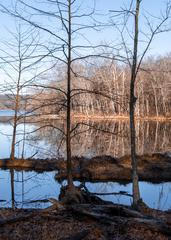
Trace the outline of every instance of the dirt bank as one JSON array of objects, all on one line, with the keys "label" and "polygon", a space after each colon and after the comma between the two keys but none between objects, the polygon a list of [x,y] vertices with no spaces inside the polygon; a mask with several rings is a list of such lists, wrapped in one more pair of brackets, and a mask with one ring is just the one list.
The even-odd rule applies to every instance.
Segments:
[{"label": "dirt bank", "polygon": [[[73,169],[72,169],[74,180],[92,181],[123,181],[127,182],[131,181],[131,160],[130,156],[126,156],[119,158],[114,158],[110,156],[99,156],[89,159],[82,157],[72,157]],[[138,157],[138,167],[139,179],[141,180],[154,182],[171,181],[171,156],[167,153],[156,153],[152,154],[146,154]],[[9,159],[0,160],[0,168],[11,168],[21,170],[21,169],[39,171],[49,171],[58,170],[56,177],[57,180],[62,180],[66,178],[66,161],[63,159],[15,159],[13,162]]]},{"label": "dirt bank", "polygon": [[[100,156],[89,159],[81,158],[73,158],[73,176],[75,180],[96,181],[131,181],[131,160],[130,156],[125,156],[121,158],[114,158],[110,156]],[[171,156],[168,154],[155,153],[153,154],[149,154],[138,156],[138,169],[139,179],[141,180],[155,182],[167,181],[171,181]],[[56,175],[56,179],[61,180],[66,178],[66,171],[64,165],[61,161],[61,165],[58,174]]]},{"label": "dirt bank", "polygon": [[56,209],[52,211],[41,210],[21,209],[11,210],[13,209],[0,209],[0,239],[5,240],[61,240],[82,240],[80,239],[89,240],[129,240],[133,239],[140,240],[150,240],[154,239],[159,240],[167,240],[171,239],[171,213],[146,209],[144,206],[140,207],[141,210],[137,211],[121,205],[105,205],[79,204],[66,207],[65,209]]},{"label": "dirt bank", "polygon": [[8,158],[9,159],[1,159],[0,162],[0,168],[6,169],[7,168],[12,168],[18,170],[27,170],[42,171],[51,171],[56,170],[60,168],[61,161],[63,161],[63,159],[27,159],[17,159],[17,158],[14,160],[13,161]]}]

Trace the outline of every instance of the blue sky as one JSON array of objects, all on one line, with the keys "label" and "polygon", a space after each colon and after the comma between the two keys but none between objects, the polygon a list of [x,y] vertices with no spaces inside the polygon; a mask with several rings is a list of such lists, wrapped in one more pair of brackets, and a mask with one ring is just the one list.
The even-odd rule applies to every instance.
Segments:
[{"label": "blue sky", "polygon": [[[148,55],[163,55],[168,53],[171,52],[171,30],[170,32],[162,33],[156,36],[153,41],[151,46],[148,52]],[[166,8],[166,5],[167,1],[165,0],[142,0],[140,13],[142,14],[146,11],[155,16],[161,16],[161,12],[162,14]],[[97,0],[97,7],[102,11],[107,12],[110,10],[118,10],[122,7],[128,5],[129,5],[130,1],[128,0]],[[142,21],[144,22],[146,20],[141,16]],[[139,26],[145,31],[143,26]],[[171,20],[170,22],[170,29],[171,27]]]},{"label": "blue sky", "polygon": [[[152,54],[153,55],[162,55],[171,52],[170,42],[171,40],[171,30],[170,32],[160,34],[160,35],[156,36],[149,50],[148,55]],[[96,0],[96,7],[98,11],[98,13],[109,13],[109,10],[118,10],[122,7],[129,4],[131,0]],[[165,0],[143,0],[141,6],[141,14],[144,13],[145,10],[151,13],[152,15],[159,16],[164,9],[166,2]],[[92,32],[86,33],[88,37],[88,38],[92,38],[95,43],[100,42],[106,42],[115,43],[117,36],[117,32],[113,29],[108,29],[101,32],[95,33],[97,32],[93,33]],[[0,40],[2,41],[3,40],[10,41],[9,33],[8,33],[7,29],[13,32],[15,28],[14,19],[1,13],[0,14],[0,20],[1,36]],[[92,7],[92,0],[87,0],[86,2],[82,0],[82,2],[88,6]],[[142,16],[141,15],[141,20],[142,22],[141,26],[141,30],[146,31],[146,29],[144,25],[144,20]],[[11,1],[11,0],[0,0],[2,1],[0,2],[6,5],[10,5]],[[31,0],[25,0],[25,2],[29,3],[33,1]],[[15,1],[16,0],[12,0],[14,3]],[[140,53],[141,51],[141,46],[140,48]],[[170,26],[171,28],[171,24],[170,22]]]},{"label": "blue sky", "polygon": [[[155,16],[159,16],[164,9],[166,2],[165,0],[142,0],[140,15],[140,29],[145,33],[144,35],[140,34],[140,39],[144,41],[146,38],[148,32],[144,21],[143,14],[147,11]],[[95,31],[90,30],[83,32],[85,36],[89,41],[95,45],[98,43],[109,43],[115,45],[120,42],[120,36],[114,27],[111,28],[103,29],[103,31],[93,32]],[[146,55],[146,57],[153,55],[153,56],[157,56],[164,55],[171,52],[171,31],[156,36],[151,45],[149,50]],[[130,0],[96,0],[96,9],[99,14],[108,14],[110,10],[120,10],[124,6],[128,5],[130,2]],[[12,39],[8,31],[15,32],[16,21],[11,17],[4,14],[0,13],[0,27],[1,31],[0,38],[0,42],[5,41],[11,43]],[[49,24],[56,30],[57,23],[46,18],[41,18],[36,16],[38,21],[45,25]],[[88,8],[92,8],[93,4],[92,5],[93,0],[78,0],[75,2],[82,2],[84,7],[82,10],[84,13],[85,9],[88,13]],[[8,86],[10,82],[9,78],[0,68],[0,85],[3,85],[5,80],[6,80]],[[74,40],[76,44],[83,45],[86,41],[82,36],[77,35]],[[127,36],[124,38],[127,42],[128,46],[132,51],[133,40]],[[139,55],[140,57],[145,47],[144,43],[141,42],[139,45]],[[1,0],[0,3],[11,6],[11,1],[15,2],[15,0]],[[47,35],[41,35],[40,39],[46,42],[51,41],[51,39],[47,39]],[[33,75],[33,77],[35,73],[33,70],[32,75],[26,73],[23,77],[23,81]],[[29,3],[41,2],[41,0],[24,0],[24,2]],[[109,19],[109,17],[98,16],[98,18],[102,23],[104,19],[105,20]],[[42,61],[38,71],[42,70],[41,66],[49,67],[48,63],[44,64]],[[133,29],[132,23],[130,20],[130,24],[128,27],[130,34]],[[1,43],[0,49],[6,50],[10,53],[10,50],[7,50]],[[81,52],[82,56],[84,54],[83,50],[78,50],[78,56]],[[17,79],[17,75],[14,73],[10,73],[14,75],[14,80]],[[154,18],[148,19],[155,24]],[[56,40],[52,39],[52,44],[56,44]],[[61,29],[58,34],[62,34]],[[15,50],[14,48],[12,52],[14,54]],[[123,50],[120,51],[123,53]],[[48,8],[44,9],[47,10]],[[170,26],[171,28],[171,21]],[[60,1],[66,1],[62,0]],[[80,19],[77,20],[80,21]]]}]

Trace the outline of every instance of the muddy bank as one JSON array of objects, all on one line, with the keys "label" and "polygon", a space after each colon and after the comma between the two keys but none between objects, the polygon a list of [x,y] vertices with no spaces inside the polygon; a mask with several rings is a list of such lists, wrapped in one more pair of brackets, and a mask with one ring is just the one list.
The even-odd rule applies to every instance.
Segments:
[{"label": "muddy bank", "polygon": [[[121,158],[114,158],[110,156],[100,156],[89,159],[81,158],[73,158],[73,176],[75,180],[90,181],[122,181],[127,182],[131,181],[131,160],[130,156],[125,156]],[[155,153],[153,154],[147,154],[142,156],[138,156],[138,166],[139,180],[145,181],[156,182],[167,181],[171,181],[171,156],[168,154]],[[61,165],[58,173],[56,176],[56,180],[61,180],[66,178],[66,171],[64,165],[61,161]]]},{"label": "muddy bank", "polygon": [[[130,156],[126,156],[119,158],[114,158],[110,156],[99,156],[89,159],[82,157],[72,157],[73,168],[72,170],[74,179],[84,181],[122,181],[127,182],[131,181],[131,160]],[[149,154],[138,156],[138,167],[139,179],[143,181],[159,182],[166,181],[171,181],[171,156],[167,153],[155,153],[153,154]],[[12,168],[18,170],[32,170],[40,172],[43,171],[49,171],[58,170],[58,173],[56,175],[56,179],[60,181],[61,180],[66,179],[66,160],[62,159],[16,159],[12,162],[10,159],[6,159],[0,160],[0,167],[5,169],[6,168]]]},{"label": "muddy bank", "polygon": [[11,210],[13,209],[0,209],[0,239],[27,240],[25,239],[40,240],[82,240],[80,239],[89,240],[127,240],[131,239],[142,240],[149,240],[153,239],[160,240],[166,240],[171,239],[171,213],[169,212],[153,211],[141,205],[138,211],[122,205],[110,205],[75,204],[77,205],[68,206],[64,209],[56,209],[52,211],[41,210],[21,209]]},{"label": "muddy bank", "polygon": [[5,169],[10,168],[18,170],[32,170],[40,172],[43,171],[51,171],[56,170],[60,168],[61,162],[63,162],[63,159],[27,159],[17,159],[13,160],[13,161],[8,158],[9,159],[1,159],[0,162],[0,168],[1,168]]}]

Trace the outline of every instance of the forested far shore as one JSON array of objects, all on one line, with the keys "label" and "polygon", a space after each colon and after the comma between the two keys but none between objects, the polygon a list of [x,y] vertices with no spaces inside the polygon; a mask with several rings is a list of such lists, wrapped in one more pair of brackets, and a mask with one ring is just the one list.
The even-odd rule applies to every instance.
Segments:
[{"label": "forested far shore", "polygon": [[[106,62],[100,62],[92,67],[82,64],[73,66],[72,83],[71,109],[74,116],[94,118],[116,118],[120,117],[127,118],[129,114],[129,90],[130,72],[129,68],[118,64],[117,62],[112,63]],[[137,82],[135,91],[135,95],[137,99],[135,111],[135,115],[137,118],[158,119],[170,119],[171,115],[170,108],[171,110],[171,56],[170,55],[153,58],[147,58],[144,62],[137,76]],[[53,73],[51,79],[46,76],[48,84],[35,84],[32,88],[32,94],[22,95],[20,96],[19,109],[27,108],[31,114],[32,113],[42,115],[56,115],[62,116],[66,109],[64,96],[61,92],[66,90],[66,84],[65,67],[60,65]],[[15,103],[15,96],[4,94],[0,96],[0,109],[14,109]]]}]

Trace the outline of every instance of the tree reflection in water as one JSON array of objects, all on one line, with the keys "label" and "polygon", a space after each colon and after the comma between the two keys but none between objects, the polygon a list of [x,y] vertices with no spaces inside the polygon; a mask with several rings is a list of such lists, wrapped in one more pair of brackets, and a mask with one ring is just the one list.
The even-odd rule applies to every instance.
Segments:
[{"label": "tree reflection in water", "polygon": [[[72,133],[72,148],[73,156],[83,156],[90,157],[100,155],[109,155],[113,156],[118,157],[125,155],[130,154],[129,122],[121,120],[119,121],[85,121],[80,123],[76,122],[72,125],[75,130]],[[171,151],[171,122],[143,121],[136,121],[137,143],[137,153],[141,155],[145,153],[162,152]],[[55,127],[62,129],[65,133],[65,124],[59,120],[57,121],[53,120],[48,126],[47,122],[44,122],[41,126],[40,130],[35,132],[32,141],[44,140],[44,148],[54,157],[61,156],[65,156],[66,149],[65,148],[65,138],[64,134],[56,129]],[[42,125],[46,125],[45,129]]]}]

